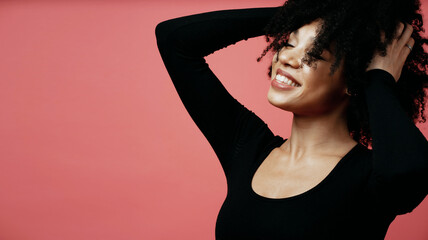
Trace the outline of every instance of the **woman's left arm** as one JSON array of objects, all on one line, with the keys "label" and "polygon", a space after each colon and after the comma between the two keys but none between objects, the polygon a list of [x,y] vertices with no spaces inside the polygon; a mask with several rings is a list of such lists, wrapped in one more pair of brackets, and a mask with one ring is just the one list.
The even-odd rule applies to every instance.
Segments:
[{"label": "woman's left arm", "polygon": [[402,108],[395,92],[395,85],[399,78],[405,61],[411,50],[406,44],[413,47],[414,41],[411,35],[413,28],[408,24],[400,23],[397,28],[397,37],[387,48],[387,55],[383,57],[376,52],[366,72],[369,83],[365,90],[365,94],[369,115],[369,122],[373,140],[372,144],[373,152],[373,173],[369,188],[376,201],[383,207],[385,207],[395,215],[409,213],[421,203],[428,193],[428,144],[427,140]]}]

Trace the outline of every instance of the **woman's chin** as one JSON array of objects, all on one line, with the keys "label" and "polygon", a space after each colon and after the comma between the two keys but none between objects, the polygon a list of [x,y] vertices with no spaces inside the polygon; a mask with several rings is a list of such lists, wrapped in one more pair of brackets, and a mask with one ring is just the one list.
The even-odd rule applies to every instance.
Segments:
[{"label": "woman's chin", "polygon": [[280,93],[271,87],[268,92],[267,97],[268,101],[273,105],[279,107],[283,105],[288,105],[287,102],[289,102],[289,96],[288,96],[284,93]]},{"label": "woman's chin", "polygon": [[287,111],[291,111],[292,106],[291,105],[284,97],[275,97],[268,95],[268,102],[272,105],[283,110]]}]

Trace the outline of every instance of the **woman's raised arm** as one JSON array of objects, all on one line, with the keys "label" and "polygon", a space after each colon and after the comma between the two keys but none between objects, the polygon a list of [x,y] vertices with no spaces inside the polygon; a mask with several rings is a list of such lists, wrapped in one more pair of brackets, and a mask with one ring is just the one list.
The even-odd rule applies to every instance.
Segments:
[{"label": "woman's raised arm", "polygon": [[[412,48],[414,40],[411,36],[413,29],[410,24],[398,23],[395,37],[387,47],[387,53],[384,57],[376,51],[366,71],[366,75],[369,81],[365,93],[369,115],[369,122],[373,140],[373,172],[370,183],[370,189],[373,195],[380,205],[395,215],[411,212],[424,199],[428,192],[428,141],[414,124],[401,106],[396,94],[397,90],[396,83],[400,77],[403,66]],[[381,31],[381,41],[385,41],[385,34]],[[403,79],[403,81],[412,81],[412,79]]]},{"label": "woman's raised arm", "polygon": [[[204,57],[218,50],[242,40],[262,35],[263,29],[279,7],[255,8],[223,10],[203,13],[166,20],[158,24],[155,30],[158,46],[162,59],[182,102],[193,120],[212,146],[224,169],[228,159],[233,151],[234,141],[239,133],[242,117],[248,110],[233,97],[227,91],[205,61]],[[244,79],[240,79],[244,84]]]}]

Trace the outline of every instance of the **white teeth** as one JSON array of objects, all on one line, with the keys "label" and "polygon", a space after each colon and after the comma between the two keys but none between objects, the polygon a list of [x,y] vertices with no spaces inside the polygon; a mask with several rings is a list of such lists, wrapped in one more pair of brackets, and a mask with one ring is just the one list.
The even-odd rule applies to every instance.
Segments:
[{"label": "white teeth", "polygon": [[276,75],[276,79],[282,82],[284,82],[286,78],[285,77],[285,76],[280,75]]},{"label": "white teeth", "polygon": [[276,75],[275,79],[281,82],[294,87],[299,87],[299,85],[286,78],[287,77],[277,74],[279,75]]}]

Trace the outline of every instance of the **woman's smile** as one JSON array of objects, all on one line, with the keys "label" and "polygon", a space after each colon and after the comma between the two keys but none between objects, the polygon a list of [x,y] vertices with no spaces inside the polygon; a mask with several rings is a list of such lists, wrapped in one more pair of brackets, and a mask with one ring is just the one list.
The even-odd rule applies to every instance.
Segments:
[{"label": "woman's smile", "polygon": [[271,81],[271,86],[279,90],[288,90],[300,87],[302,86],[298,85],[294,82],[293,82],[284,76],[277,74],[275,78]]}]

